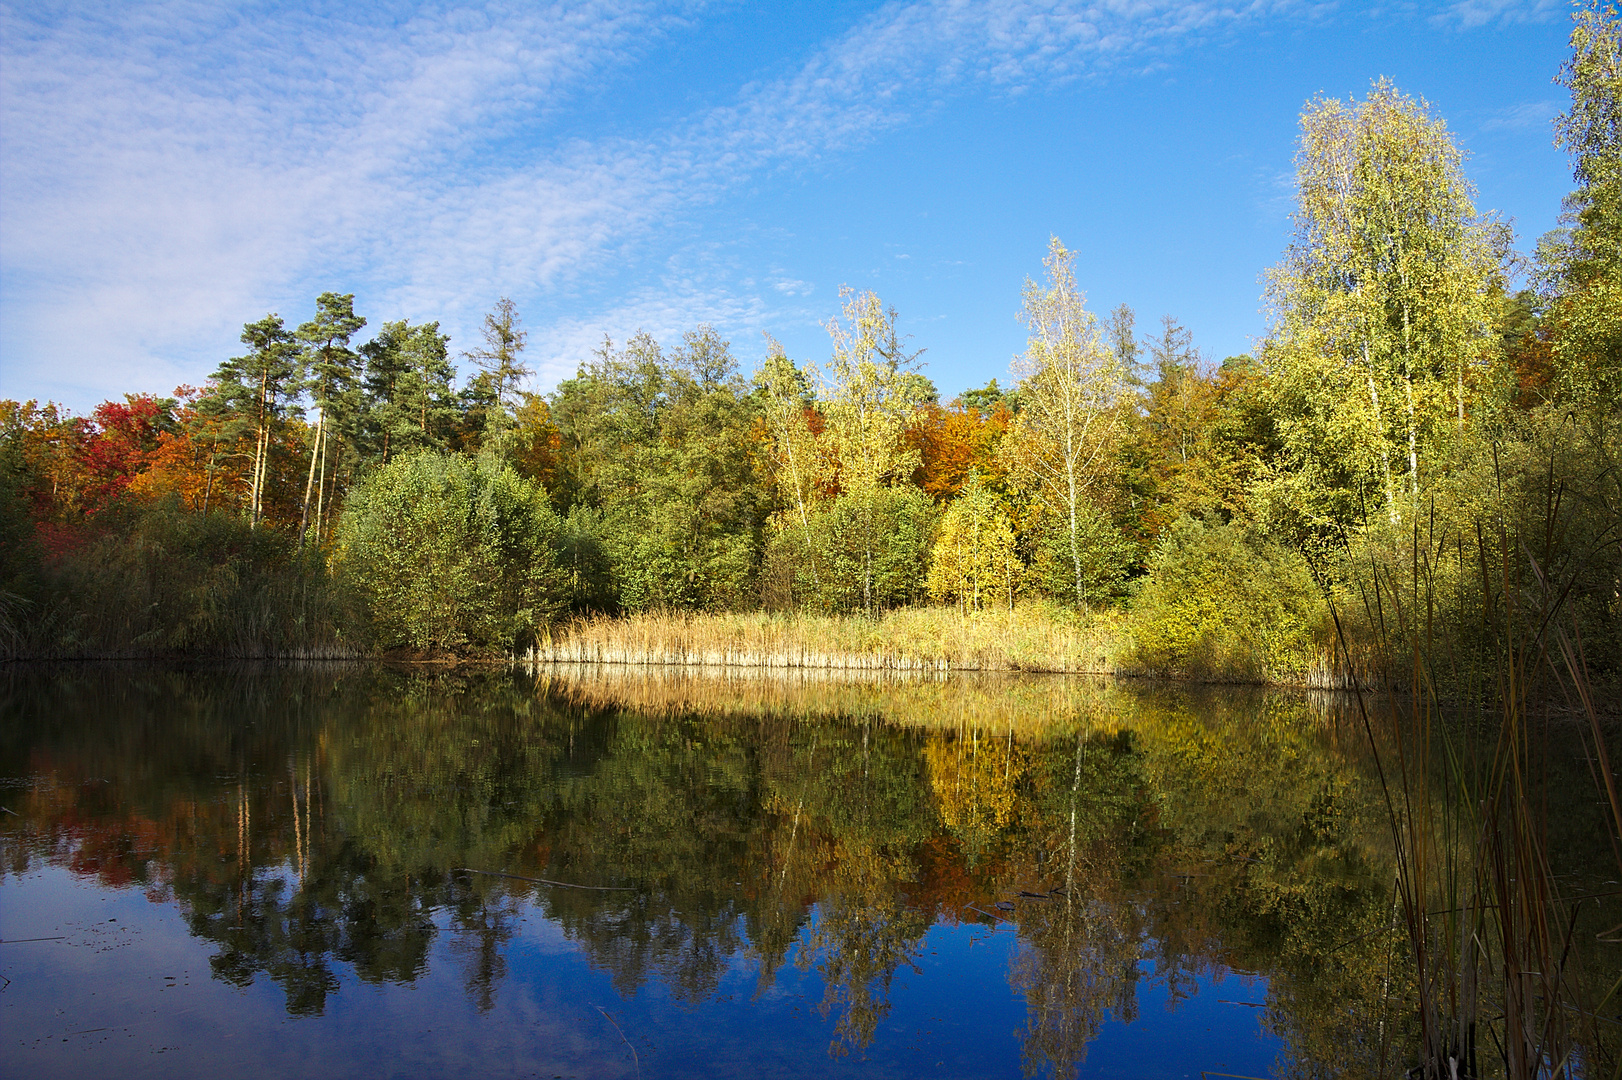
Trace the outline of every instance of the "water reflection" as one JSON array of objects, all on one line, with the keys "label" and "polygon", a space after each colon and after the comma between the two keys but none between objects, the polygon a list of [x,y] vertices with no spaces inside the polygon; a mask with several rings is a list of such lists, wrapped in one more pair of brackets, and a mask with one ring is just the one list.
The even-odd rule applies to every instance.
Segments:
[{"label": "water reflection", "polygon": [[417,676],[381,670],[11,672],[0,705],[0,774],[10,779],[0,852],[13,875],[41,861],[178,906],[192,934],[210,944],[213,976],[235,986],[272,979],[293,1016],[320,1016],[348,976],[378,986],[423,978],[445,914],[462,986],[478,1010],[492,1010],[506,981],[508,944],[527,910],[556,923],[627,999],[654,981],[693,1009],[713,998],[733,965],[754,964],[762,993],[788,967],[818,976],[834,1055],[860,1053],[887,1022],[895,980],[919,976],[931,926],[975,923],[1016,937],[1003,988],[1024,998],[1023,1069],[1071,1076],[1109,1020],[1133,1022],[1145,980],[1163,988],[1170,1009],[1222,971],[1265,975],[1267,1022],[1284,1043],[1283,1072],[1371,1075],[1393,975],[1388,831],[1363,775],[1358,741],[1324,702],[1281,694],[1177,692],[1048,679],[869,684],[634,677],[617,672]]}]

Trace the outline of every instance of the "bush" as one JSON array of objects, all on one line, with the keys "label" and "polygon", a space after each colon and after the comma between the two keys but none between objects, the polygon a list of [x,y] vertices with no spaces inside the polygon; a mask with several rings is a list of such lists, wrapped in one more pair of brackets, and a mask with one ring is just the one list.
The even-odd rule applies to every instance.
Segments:
[{"label": "bush", "polygon": [[[1539,408],[1470,430],[1459,443],[1445,473],[1428,485],[1420,498],[1404,501],[1398,522],[1380,515],[1352,538],[1336,570],[1349,598],[1339,612],[1364,676],[1397,686],[1412,683],[1416,656],[1424,659],[1425,677],[1437,692],[1459,699],[1496,694],[1511,643],[1543,643],[1559,667],[1558,634],[1580,641],[1588,679],[1613,686],[1622,675],[1622,488],[1622,442],[1611,428],[1553,408]],[[1537,683],[1556,669],[1539,663],[1520,676]]]},{"label": "bush", "polygon": [[434,452],[424,452],[394,460],[365,479],[351,495],[338,525],[337,569],[367,604],[373,636],[379,645],[430,650],[498,652],[525,648],[564,606],[567,587],[555,556],[562,526],[544,491],[489,455],[475,460]]},{"label": "bush", "polygon": [[1327,604],[1302,555],[1261,540],[1240,524],[1213,525],[1185,516],[1171,527],[1152,556],[1149,575],[1132,604],[1136,663],[1153,672],[1224,681],[1291,681],[1300,679],[1329,645]]}]

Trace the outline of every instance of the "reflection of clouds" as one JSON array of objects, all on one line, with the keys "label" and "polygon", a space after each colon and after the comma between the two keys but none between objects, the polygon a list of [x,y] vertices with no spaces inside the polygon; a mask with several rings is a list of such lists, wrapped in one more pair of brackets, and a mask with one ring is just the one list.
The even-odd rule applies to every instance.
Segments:
[{"label": "reflection of clouds", "polygon": [[514,944],[531,953],[542,956],[571,956],[579,954],[581,950],[579,944],[569,938],[558,924],[544,918],[525,920],[517,932]]},{"label": "reflection of clouds", "polygon": [[[734,99],[659,128],[609,136],[562,133],[580,101],[702,15],[697,5],[593,5],[566,11],[388,11],[333,20],[291,11],[248,19],[223,8],[161,2],[74,12],[5,12],[0,84],[0,189],[7,268],[3,295],[6,366],[38,380],[54,364],[62,380],[102,391],[196,379],[235,347],[236,326],[272,307],[294,322],[322,288],[358,292],[360,309],[382,318],[441,319],[458,346],[473,339],[482,310],[504,293],[531,310],[558,288],[581,283],[591,294],[618,293],[629,276],[633,308],[664,292],[682,327],[765,303],[734,279],[714,309],[625,265],[624,251],[761,169],[857,147],[969,84],[1009,93],[1123,65],[1140,68],[1156,52],[1290,6],[1286,3],[1085,5],[1062,0],[992,5],[940,0],[886,6],[819,47],[783,78],[740,87]],[[626,302],[601,295],[579,335],[594,340]]]}]

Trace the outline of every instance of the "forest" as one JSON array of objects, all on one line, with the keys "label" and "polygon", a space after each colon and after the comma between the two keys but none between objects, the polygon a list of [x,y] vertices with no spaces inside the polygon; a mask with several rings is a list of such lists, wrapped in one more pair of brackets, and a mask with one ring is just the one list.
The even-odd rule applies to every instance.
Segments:
[{"label": "forest", "polygon": [[437,322],[368,324],[349,293],[322,292],[305,320],[272,314],[243,326],[242,349],[198,385],[108,400],[83,417],[51,403],[0,401],[0,657],[277,656],[509,657],[545,647],[569,628],[640,617],[649,628],[754,613],[777,620],[843,620],[879,643],[897,613],[925,612],[940,625],[1015,616],[1039,628],[1101,628],[1114,669],[1244,681],[1296,682],[1397,674],[1421,636],[1437,671],[1411,678],[1479,681],[1522,628],[1561,633],[1594,679],[1614,682],[1622,657],[1617,401],[1622,362],[1622,33],[1615,11],[1590,4],[1574,20],[1571,56],[1556,78],[1571,94],[1554,134],[1574,168],[1561,226],[1521,257],[1507,220],[1477,210],[1462,147],[1430,106],[1381,79],[1360,99],[1314,98],[1301,112],[1291,244],[1264,276],[1268,329],[1252,355],[1212,358],[1171,315],[1148,328],[1127,305],[1096,313],[1085,305],[1085,269],[1056,237],[1022,295],[1027,346],[1007,375],[944,400],[894,309],[871,291],[843,288],[826,357],[791,358],[772,338],[752,373],[710,325],[663,343],[642,332],[604,343],[549,394],[529,392],[522,314],[504,298],[484,318],[482,340],[458,354]]}]

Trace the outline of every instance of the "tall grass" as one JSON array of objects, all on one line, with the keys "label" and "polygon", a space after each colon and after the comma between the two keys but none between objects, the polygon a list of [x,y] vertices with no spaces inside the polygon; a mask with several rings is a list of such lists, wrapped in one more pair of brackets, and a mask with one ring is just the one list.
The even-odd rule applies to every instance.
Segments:
[{"label": "tall grass", "polygon": [[[1594,937],[1581,921],[1593,884],[1572,886],[1562,874],[1548,810],[1552,755],[1561,752],[1555,736],[1581,736],[1607,817],[1612,849],[1622,872],[1622,808],[1609,762],[1608,729],[1584,664],[1579,622],[1569,604],[1575,568],[1559,581],[1549,576],[1549,544],[1541,551],[1503,515],[1456,534],[1432,520],[1411,523],[1405,563],[1371,557],[1358,577],[1361,610],[1334,613],[1344,668],[1383,657],[1379,695],[1353,681],[1358,712],[1375,759],[1391,826],[1397,868],[1395,892],[1411,962],[1420,1058],[1409,1075],[1453,1078],[1504,1075],[1513,1080],[1619,1074],[1617,1033],[1601,1017],[1617,998],[1619,985],[1599,993],[1583,975]],[[1355,661],[1351,629],[1360,623],[1368,637]]]},{"label": "tall grass", "polygon": [[43,561],[30,582],[29,594],[0,595],[0,659],[84,659],[194,657],[330,659],[361,655],[353,629],[357,624],[317,553],[297,551],[287,536],[219,514],[196,515],[162,501],[96,524],[69,549]]},{"label": "tall grass", "polygon": [[1120,671],[1127,644],[1123,617],[1111,611],[1078,616],[1055,607],[1027,603],[1013,609],[962,614],[954,608],[911,608],[892,611],[876,618],[759,612],[730,614],[660,613],[581,619],[557,629],[524,658],[539,663],[599,663],[673,666],[891,671],[1024,671],[1106,674]]}]

